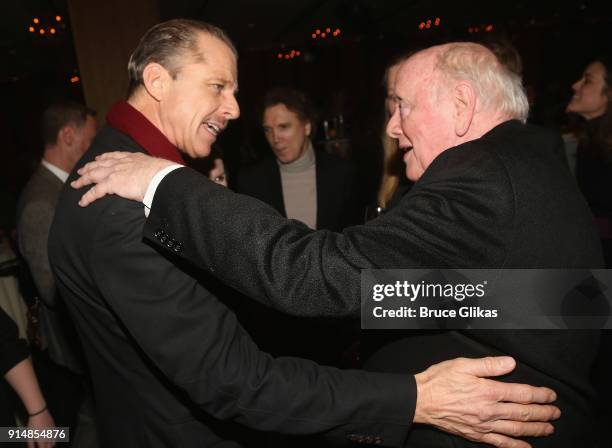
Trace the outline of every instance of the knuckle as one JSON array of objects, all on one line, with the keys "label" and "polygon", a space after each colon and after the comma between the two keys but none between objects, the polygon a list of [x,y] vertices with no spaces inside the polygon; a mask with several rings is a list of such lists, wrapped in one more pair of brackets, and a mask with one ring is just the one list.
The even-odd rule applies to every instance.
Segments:
[{"label": "knuckle", "polygon": [[477,412],[477,417],[480,422],[489,422],[492,418],[492,413],[488,406],[485,408],[480,408]]},{"label": "knuckle", "polygon": [[533,414],[532,410],[528,407],[522,407],[519,412],[518,415],[518,420],[525,422],[528,421],[532,420]]}]

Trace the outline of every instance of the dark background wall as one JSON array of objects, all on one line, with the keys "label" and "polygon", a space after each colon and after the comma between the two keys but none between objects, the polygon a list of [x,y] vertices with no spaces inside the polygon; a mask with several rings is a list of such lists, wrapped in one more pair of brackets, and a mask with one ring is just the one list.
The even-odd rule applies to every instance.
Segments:
[{"label": "dark background wall", "polygon": [[[2,56],[0,67],[0,121],[2,161],[0,165],[0,200],[9,205],[2,206],[3,220],[11,221],[11,207],[40,156],[41,146],[38,130],[40,113],[53,97],[65,96],[80,100],[99,110],[101,122],[109,104],[123,96],[127,58],[143,31],[158,20],[186,17],[208,21],[224,28],[236,43],[240,54],[239,71],[241,118],[230,126],[219,142],[231,174],[266,152],[266,146],[259,128],[259,102],[266,89],[281,84],[297,86],[308,93],[320,110],[322,120],[342,113],[351,142],[350,155],[362,167],[364,189],[373,193],[377,182],[383,94],[381,80],[384,67],[393,56],[404,51],[450,40],[479,40],[493,36],[507,37],[518,49],[523,59],[525,83],[534,95],[533,120],[548,126],[558,126],[564,120],[563,107],[571,93],[570,86],[592,56],[609,51],[612,40],[612,19],[605,1],[486,1],[316,0],[289,2],[279,0],[243,1],[140,0],[133,2],[78,0],[6,0],[0,24],[0,49]],[[313,39],[312,34],[327,28],[341,30],[339,36]],[[300,55],[288,60],[283,56],[299,50]],[[45,35],[38,33],[45,26]]]}]

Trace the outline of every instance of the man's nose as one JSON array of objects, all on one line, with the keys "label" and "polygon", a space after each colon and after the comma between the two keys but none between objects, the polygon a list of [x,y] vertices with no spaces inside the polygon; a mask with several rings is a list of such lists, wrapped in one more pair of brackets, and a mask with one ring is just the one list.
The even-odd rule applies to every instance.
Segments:
[{"label": "man's nose", "polygon": [[226,100],[224,106],[224,115],[228,120],[237,119],[240,115],[240,109],[237,101],[234,95],[230,94]]},{"label": "man's nose", "polygon": [[392,138],[398,139],[402,133],[400,120],[399,113],[399,108],[396,106],[394,111],[387,125],[386,130],[387,135]]},{"label": "man's nose", "polygon": [[272,143],[274,144],[278,143],[279,136],[278,132],[272,129],[270,132],[270,138]]}]

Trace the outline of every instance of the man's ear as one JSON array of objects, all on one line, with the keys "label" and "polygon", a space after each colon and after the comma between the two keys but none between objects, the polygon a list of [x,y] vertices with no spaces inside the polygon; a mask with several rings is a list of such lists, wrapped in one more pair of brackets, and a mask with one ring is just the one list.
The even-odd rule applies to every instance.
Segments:
[{"label": "man's ear", "polygon": [[170,81],[171,77],[167,70],[160,64],[152,62],[152,63],[147,64],[143,71],[143,84],[148,94],[152,96],[155,100],[160,101],[162,100],[167,89],[168,83]]},{"label": "man's ear", "polygon": [[310,136],[311,132],[311,127],[312,129],[311,123],[309,120],[305,125],[305,130],[306,136]]},{"label": "man's ear", "polygon": [[72,146],[75,140],[76,135],[75,134],[76,130],[73,124],[67,124],[62,127],[58,133],[58,137],[57,141],[62,143],[67,146]]},{"label": "man's ear", "polygon": [[452,95],[455,111],[455,132],[457,136],[462,137],[467,133],[470,128],[476,107],[476,94],[472,86],[467,83],[463,82],[456,85],[452,91]]}]

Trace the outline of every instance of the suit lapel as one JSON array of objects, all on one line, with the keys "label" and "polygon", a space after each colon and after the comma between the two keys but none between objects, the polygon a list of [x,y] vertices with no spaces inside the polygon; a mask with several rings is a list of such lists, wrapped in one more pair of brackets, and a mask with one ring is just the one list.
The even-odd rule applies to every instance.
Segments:
[{"label": "suit lapel", "polygon": [[269,160],[267,171],[269,176],[266,176],[268,185],[265,189],[266,194],[268,195],[267,202],[276,209],[284,216],[287,216],[285,207],[280,174],[280,170],[276,161],[276,159]]}]

